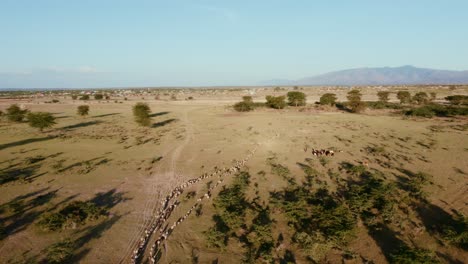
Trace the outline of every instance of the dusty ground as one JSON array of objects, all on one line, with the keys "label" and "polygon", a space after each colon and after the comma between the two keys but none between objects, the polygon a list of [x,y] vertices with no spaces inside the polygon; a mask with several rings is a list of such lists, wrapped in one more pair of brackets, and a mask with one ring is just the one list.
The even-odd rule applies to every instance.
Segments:
[{"label": "dusty ground", "polygon": [[[289,108],[284,110],[260,109],[247,113],[235,113],[228,105],[247,93],[241,90],[224,94],[193,93],[177,96],[181,98],[192,95],[196,100],[175,101],[130,97],[128,101],[90,102],[90,116],[82,117],[76,116],[76,106],[83,102],[60,98],[57,104],[41,103],[48,98],[18,101],[31,111],[50,111],[58,118],[56,126],[41,133],[25,124],[14,124],[2,120],[0,127],[0,173],[16,173],[25,179],[0,185],[0,204],[5,205],[14,201],[24,205],[22,210],[15,214],[2,209],[1,213],[8,234],[0,243],[0,262],[21,262],[42,254],[42,250],[53,243],[69,237],[78,242],[73,261],[84,263],[128,263],[133,250],[160,204],[160,200],[174,187],[189,179],[214,171],[215,167],[230,167],[234,161],[244,158],[258,143],[258,149],[246,165],[262,201],[268,203],[268,193],[282,188],[287,184],[283,179],[271,173],[266,161],[274,155],[300,181],[305,178],[297,163],[313,157],[304,147],[343,150],[323,165],[316,159],[314,164],[325,173],[329,170],[337,172],[341,162],[361,164],[386,173],[389,181],[398,181],[399,168],[414,172],[425,172],[433,176],[433,184],[426,188],[431,207],[430,214],[453,214],[453,210],[468,215],[468,145],[467,120],[461,118],[409,119],[384,111],[369,111],[362,114]],[[242,259],[242,248],[234,242],[226,252],[207,247],[202,233],[213,225],[211,200],[204,200],[202,216],[192,215],[176,229],[165,244],[166,248],[161,259],[161,263],[189,263],[197,254],[199,263],[239,263]],[[59,232],[41,232],[34,224],[41,213],[78,199],[95,201],[109,210],[109,216],[84,226]],[[401,223],[398,237],[409,243],[438,252],[444,262],[462,263],[467,261],[467,253],[461,249],[442,244],[427,231],[427,222],[410,212]],[[386,263],[381,242],[370,236],[361,225],[355,239],[349,243],[348,249],[368,260],[378,263]],[[138,127],[133,120],[130,106],[140,101],[148,102],[152,110],[152,127],[146,128]],[[309,102],[316,101],[324,92],[336,92],[344,100],[346,89],[328,88],[319,90],[306,90]],[[287,233],[286,221],[277,213],[273,238],[281,231]],[[188,209],[193,200],[181,198],[182,206],[175,211],[171,221],[175,220]],[[285,243],[284,247],[298,252],[295,257],[298,264],[305,260],[294,244]],[[375,100],[375,88],[363,89],[364,99]],[[201,195],[205,189],[205,181],[189,189]],[[432,88],[437,91],[440,99],[457,91]],[[2,110],[15,101],[11,99],[2,99],[0,105]],[[268,91],[258,91],[254,95],[254,100],[261,100]],[[367,147],[381,147],[381,153],[369,153]],[[333,263],[337,258],[331,250],[327,258]],[[31,202],[39,196],[47,198],[38,203]],[[336,188],[332,180],[328,178],[330,189]],[[30,159],[39,156],[40,160],[32,163]],[[266,176],[257,175],[258,171],[266,171]],[[231,180],[227,177],[223,185],[229,185]],[[214,192],[214,196],[223,187],[219,186]],[[284,95],[285,91],[270,92]],[[254,196],[252,187],[248,195]]]}]

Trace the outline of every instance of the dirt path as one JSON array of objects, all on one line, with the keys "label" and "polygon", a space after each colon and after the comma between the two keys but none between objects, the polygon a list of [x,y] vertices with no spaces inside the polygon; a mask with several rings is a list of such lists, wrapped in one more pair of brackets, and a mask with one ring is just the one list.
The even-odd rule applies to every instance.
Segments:
[{"label": "dirt path", "polygon": [[152,176],[152,181],[145,190],[145,192],[149,193],[148,198],[146,199],[143,211],[137,222],[138,227],[132,235],[129,245],[124,250],[122,256],[119,261],[119,263],[127,263],[131,256],[133,249],[137,247],[139,243],[139,239],[144,233],[146,227],[150,225],[159,206],[158,202],[163,198],[163,194],[170,192],[173,187],[178,185],[183,180],[181,176],[177,171],[177,164],[184,148],[192,141],[194,136],[193,129],[193,125],[189,118],[189,109],[187,109],[183,112],[179,121],[183,124],[185,129],[184,134],[185,132],[184,140],[175,148],[163,154],[163,158],[169,157],[169,161],[164,165],[159,167],[156,172]]}]

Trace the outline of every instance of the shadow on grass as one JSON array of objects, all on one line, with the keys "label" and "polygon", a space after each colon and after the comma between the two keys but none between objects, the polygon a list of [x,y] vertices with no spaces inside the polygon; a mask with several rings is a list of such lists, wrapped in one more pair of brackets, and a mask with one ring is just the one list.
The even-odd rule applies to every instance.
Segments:
[{"label": "shadow on grass", "polygon": [[152,117],[155,117],[165,115],[171,113],[166,111],[164,112],[153,113],[148,116]]},{"label": "shadow on grass", "polygon": [[152,124],[152,126],[150,127],[154,128],[161,127],[169,124],[173,122],[177,121],[177,119],[169,119],[164,121],[163,121]]},{"label": "shadow on grass", "polygon": [[89,122],[84,122],[72,125],[67,126],[60,128],[57,129],[61,130],[70,130],[78,128],[90,126],[95,125],[102,123],[104,122],[102,121],[87,121]]},{"label": "shadow on grass", "polygon": [[104,114],[100,115],[92,116],[92,118],[97,118],[110,116],[122,114],[120,113],[111,113],[107,114]]},{"label": "shadow on grass", "polygon": [[56,138],[54,137],[56,136],[49,136],[45,137],[39,138],[34,138],[17,141],[0,145],[0,150],[1,150],[12,147],[20,146],[32,143],[45,141]]}]

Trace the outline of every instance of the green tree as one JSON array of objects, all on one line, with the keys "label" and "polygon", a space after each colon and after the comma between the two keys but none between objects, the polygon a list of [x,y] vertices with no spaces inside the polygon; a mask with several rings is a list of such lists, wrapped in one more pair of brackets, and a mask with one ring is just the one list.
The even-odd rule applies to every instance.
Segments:
[{"label": "green tree", "polygon": [[419,92],[415,94],[412,99],[414,101],[418,104],[420,105],[423,104],[427,104],[429,100],[427,93],[423,92]]},{"label": "green tree", "polygon": [[77,114],[81,116],[85,116],[89,114],[89,106],[87,105],[81,105],[77,107]]},{"label": "green tree", "polygon": [[303,92],[293,91],[292,91],[287,93],[288,101],[289,105],[296,106],[305,106],[306,104],[306,96]]},{"label": "green tree", "polygon": [[278,97],[272,96],[266,96],[266,105],[272,108],[278,109],[282,109],[286,106],[285,97],[286,96],[276,96]]},{"label": "green tree", "polygon": [[55,119],[55,118],[51,113],[45,112],[32,112],[27,115],[28,122],[31,127],[38,128],[42,132],[44,128],[48,128],[56,124]]},{"label": "green tree", "polygon": [[329,105],[334,106],[336,102],[337,98],[335,94],[331,93],[324,93],[320,98],[320,104],[323,105]]},{"label": "green tree", "polygon": [[21,122],[24,118],[28,111],[29,110],[24,109],[24,110],[20,108],[17,104],[14,104],[12,105],[6,109],[6,114],[9,121],[17,122]]},{"label": "green tree", "polygon": [[464,95],[451,95],[453,96],[449,96],[445,97],[445,100],[449,101],[451,104],[455,105],[468,104],[468,96]]},{"label": "green tree", "polygon": [[78,97],[78,96],[74,94],[75,95],[71,95],[72,100],[76,100]]},{"label": "green tree", "polygon": [[103,98],[103,94],[95,94],[94,97],[95,100],[102,100]]},{"label": "green tree", "polygon": [[80,98],[80,100],[89,100],[90,99],[89,95],[82,95]]},{"label": "green tree", "polygon": [[150,107],[145,103],[137,103],[137,104],[133,106],[133,112],[135,119],[136,122],[142,126],[149,126],[150,122]]},{"label": "green tree", "polygon": [[387,103],[389,100],[389,94],[391,94],[387,91],[379,91],[377,94],[378,97],[380,102]]},{"label": "green tree", "polygon": [[435,92],[430,92],[430,101],[433,101],[437,99],[437,93]]},{"label": "green tree", "polygon": [[254,109],[253,104],[248,102],[242,101],[237,103],[233,106],[236,111],[241,112],[245,112],[252,111]]},{"label": "green tree", "polygon": [[348,105],[351,111],[351,112],[358,113],[362,111],[365,107],[365,103],[361,101],[362,94],[361,94],[359,90],[355,89],[350,91],[349,90],[347,97],[348,101]]},{"label": "green tree", "polygon": [[411,102],[411,94],[407,91],[398,91],[397,93],[397,97],[400,101],[401,104],[406,104]]}]

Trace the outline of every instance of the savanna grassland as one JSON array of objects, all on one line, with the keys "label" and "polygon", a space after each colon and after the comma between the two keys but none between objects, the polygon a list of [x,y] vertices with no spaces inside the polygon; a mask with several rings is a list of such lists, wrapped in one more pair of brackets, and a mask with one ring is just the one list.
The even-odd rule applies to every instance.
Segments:
[{"label": "savanna grassland", "polygon": [[[151,263],[150,259],[164,263],[466,263],[468,259],[468,121],[463,103],[448,109],[447,95],[468,95],[468,88],[464,86],[421,87],[359,87],[363,104],[357,106],[356,111],[347,103],[349,88],[331,87],[280,88],[156,89],[130,90],[124,94],[111,90],[98,92],[107,96],[81,100],[78,91],[42,93],[4,93],[0,101],[1,118],[0,127],[0,263]],[[55,124],[39,129],[29,126],[26,121],[14,122],[6,118],[6,110],[12,103],[32,112],[45,112],[53,114]],[[184,186],[167,204],[178,204],[161,224],[149,235],[137,259],[131,260],[142,239],[166,206],[162,202],[178,186]],[[264,104],[266,95],[280,96],[292,91],[303,92],[308,103],[297,102],[276,109]],[[409,91],[412,96],[422,91],[435,94],[421,103],[415,97],[411,103],[400,104],[395,94],[401,90]],[[136,124],[132,107],[139,102],[146,103],[151,110],[146,125]],[[324,93],[336,93],[337,106],[316,104]],[[377,91],[390,91],[386,104],[367,103],[378,100]],[[312,149],[332,150],[334,155],[312,156]],[[81,105],[89,105],[88,115],[79,115],[76,108]],[[247,108],[236,111],[232,105],[243,99]],[[151,253],[151,248],[166,231],[168,235]],[[200,178],[196,183],[184,185],[188,180]]]}]

